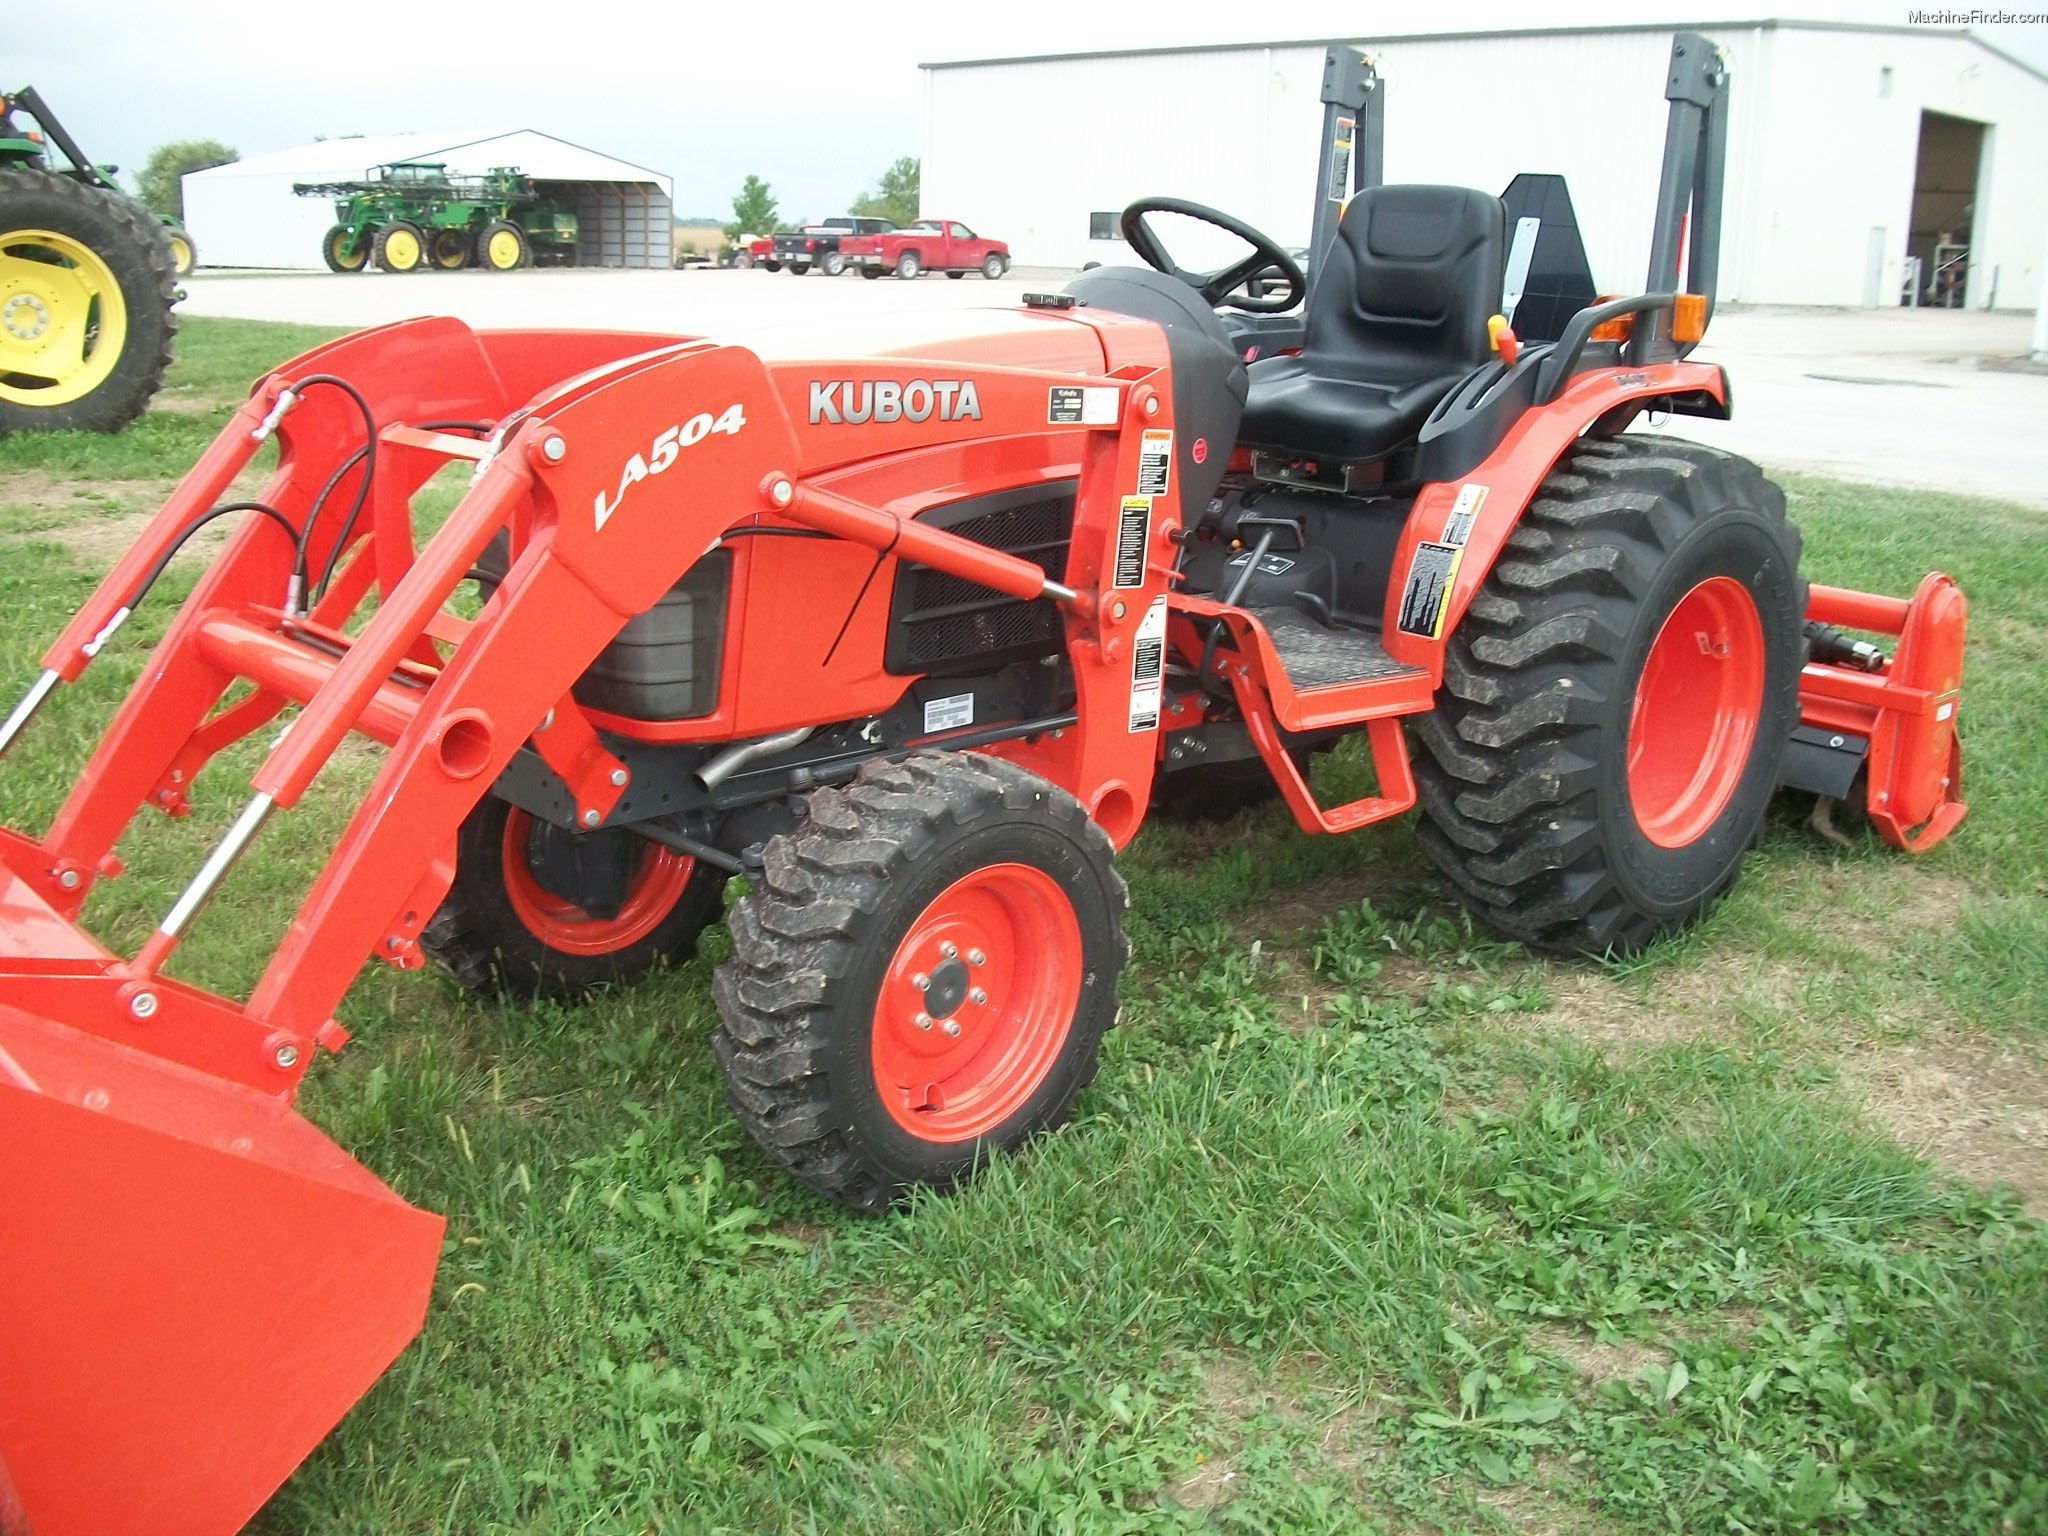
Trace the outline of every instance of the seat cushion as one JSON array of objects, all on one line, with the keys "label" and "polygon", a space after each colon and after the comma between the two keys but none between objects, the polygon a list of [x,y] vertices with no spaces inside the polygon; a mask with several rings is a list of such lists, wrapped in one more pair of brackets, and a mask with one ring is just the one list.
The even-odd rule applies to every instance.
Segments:
[{"label": "seat cushion", "polygon": [[1463,376],[1465,369],[1400,385],[1317,374],[1303,357],[1277,357],[1253,363],[1249,368],[1250,384],[1239,439],[1248,446],[1341,463],[1380,459],[1416,438],[1433,408]]},{"label": "seat cushion", "polygon": [[1468,188],[1397,184],[1368,189],[1352,200],[1325,255],[1312,273],[1301,357],[1263,360],[1253,365],[1241,439],[1250,446],[1302,457],[1352,462],[1385,457],[1413,441],[1431,411],[1459,380],[1491,357],[1487,320],[1499,307],[1505,259],[1505,217],[1500,199]]}]

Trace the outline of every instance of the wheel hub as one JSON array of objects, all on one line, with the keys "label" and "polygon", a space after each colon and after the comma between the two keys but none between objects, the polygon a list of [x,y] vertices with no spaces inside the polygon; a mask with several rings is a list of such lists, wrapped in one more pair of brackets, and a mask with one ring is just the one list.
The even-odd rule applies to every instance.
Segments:
[{"label": "wheel hub", "polygon": [[953,1016],[967,998],[969,983],[967,966],[956,957],[945,960],[932,971],[925,997],[925,1011],[935,1019],[946,1020]]},{"label": "wheel hub", "polygon": [[51,317],[47,306],[35,295],[18,293],[10,297],[0,312],[0,323],[12,337],[25,342],[40,338],[50,326]]}]

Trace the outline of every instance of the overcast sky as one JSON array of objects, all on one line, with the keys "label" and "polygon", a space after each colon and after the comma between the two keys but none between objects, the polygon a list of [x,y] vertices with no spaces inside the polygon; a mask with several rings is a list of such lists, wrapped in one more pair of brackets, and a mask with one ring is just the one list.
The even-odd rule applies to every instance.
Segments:
[{"label": "overcast sky", "polygon": [[[176,138],[218,138],[249,156],[325,135],[531,127],[673,175],[677,214],[728,213],[732,193],[750,171],[771,182],[785,217],[820,217],[844,210],[895,156],[921,153],[924,60],[1090,49],[1632,20],[1713,21],[1772,14],[1904,24],[1907,4],[1646,0],[1470,0],[1439,6],[1373,4],[1370,0],[1284,0],[1278,4],[1109,0],[914,0],[910,5],[796,0],[465,0],[388,6],[340,1],[65,0],[8,6],[3,86],[36,84],[92,156],[138,168],[153,145]],[[2048,26],[1984,29],[1998,45],[2048,70]],[[1162,103],[1161,132],[1175,132],[1173,114],[1200,104]],[[1969,9],[1961,0],[1920,0],[1921,9]]]}]

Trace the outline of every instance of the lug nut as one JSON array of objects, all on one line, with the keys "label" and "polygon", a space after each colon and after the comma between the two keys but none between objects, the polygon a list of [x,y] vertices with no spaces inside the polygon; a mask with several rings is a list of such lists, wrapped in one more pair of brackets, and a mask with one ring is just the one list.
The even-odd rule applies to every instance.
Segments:
[{"label": "lug nut", "polygon": [[926,974],[920,972],[914,974],[911,978],[911,983],[914,988],[921,992],[929,991],[930,979]]},{"label": "lug nut", "polygon": [[928,1013],[919,1012],[914,1017],[912,1022],[919,1031],[930,1031],[934,1022]]},{"label": "lug nut", "polygon": [[967,957],[971,965],[980,966],[986,963],[986,955],[981,949],[977,948],[969,951]]},{"label": "lug nut", "polygon": [[950,941],[941,943],[940,950],[943,958],[952,959],[957,955],[956,946]]},{"label": "lug nut", "polygon": [[970,1001],[977,1006],[987,1003],[987,992],[978,986],[970,990],[969,997]]},{"label": "lug nut", "polygon": [[129,1009],[133,1017],[143,1020],[147,1020],[155,1015],[159,1007],[159,1000],[155,993],[145,991],[137,993],[130,1001]]},{"label": "lug nut", "polygon": [[957,1020],[948,1018],[941,1026],[943,1033],[949,1037],[956,1038],[961,1035],[961,1027]]}]

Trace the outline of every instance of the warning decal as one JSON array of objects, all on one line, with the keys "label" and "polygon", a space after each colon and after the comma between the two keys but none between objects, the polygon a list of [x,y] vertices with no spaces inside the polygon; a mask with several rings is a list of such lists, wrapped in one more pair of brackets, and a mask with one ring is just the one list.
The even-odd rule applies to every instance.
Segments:
[{"label": "warning decal", "polygon": [[1424,542],[1417,547],[1405,584],[1398,624],[1401,632],[1437,639],[1449,590],[1463,552],[1462,548],[1446,543]]},{"label": "warning decal", "polygon": [[1152,500],[1145,496],[1123,497],[1119,519],[1113,584],[1115,588],[1135,588],[1144,585],[1145,550],[1149,537]]},{"label": "warning decal", "polygon": [[1354,119],[1340,115],[1335,121],[1332,143],[1328,200],[1341,202],[1345,199],[1350,180],[1354,137]]},{"label": "warning decal", "polygon": [[1129,729],[1132,733],[1157,730],[1163,691],[1163,661],[1167,620],[1167,599],[1163,594],[1154,599],[1138,628],[1133,649],[1133,669],[1130,700]]},{"label": "warning decal", "polygon": [[1487,495],[1488,487],[1474,483],[1468,483],[1460,487],[1444,528],[1442,538],[1444,544],[1462,547],[1467,543],[1474,523]]},{"label": "warning decal", "polygon": [[1166,495],[1169,481],[1173,439],[1173,431],[1165,429],[1146,429],[1142,435],[1140,466],[1137,491],[1139,496],[1154,497]]}]

